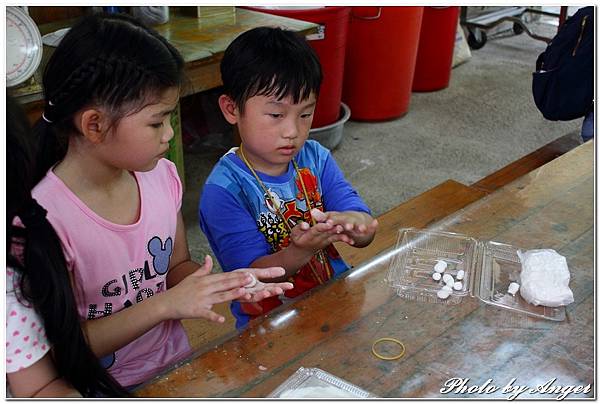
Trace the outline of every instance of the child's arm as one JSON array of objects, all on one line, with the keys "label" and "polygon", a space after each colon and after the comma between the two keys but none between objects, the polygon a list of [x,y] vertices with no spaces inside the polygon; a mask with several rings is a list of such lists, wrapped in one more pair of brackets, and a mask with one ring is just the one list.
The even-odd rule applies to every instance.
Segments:
[{"label": "child's arm", "polygon": [[7,379],[11,392],[14,397],[81,397],[81,394],[63,379],[59,378],[51,358],[51,354],[46,354],[38,361],[28,367],[13,373],[7,373]]},{"label": "child's arm", "polygon": [[370,244],[374,237],[378,224],[377,220],[373,218],[368,214],[364,212],[347,211],[345,212],[338,212],[332,211],[324,212],[314,209],[310,211],[312,216],[317,222],[324,223],[328,223],[336,227],[340,234],[346,234],[353,241],[350,244],[356,247],[364,247]]},{"label": "child's arm", "polygon": [[293,228],[290,239],[292,241],[288,247],[272,254],[263,256],[257,259],[250,265],[251,267],[280,266],[285,268],[286,274],[284,277],[271,280],[277,282],[295,274],[302,266],[306,264],[315,253],[334,242],[341,241],[351,244],[353,242],[348,235],[341,233],[337,233],[334,225],[330,223],[318,223],[312,226],[305,222],[301,222]]},{"label": "child's arm", "polygon": [[[180,211],[178,217],[174,248],[169,271],[167,275],[167,288],[173,287],[199,268],[201,265],[191,260],[188,247],[184,221]],[[257,293],[253,293],[251,297],[245,297],[244,300],[256,302],[268,297],[281,294],[286,290],[293,288],[293,284],[286,282],[281,283],[270,283],[264,289]],[[281,276],[283,272],[282,268],[277,268],[273,266],[269,268],[253,269],[244,269],[244,271],[252,274],[258,279],[267,279],[271,280],[275,277]],[[205,257],[209,260],[212,268],[212,260],[209,255]],[[225,319],[221,317],[215,321],[221,322]]]},{"label": "child's arm", "polygon": [[[235,271],[227,273],[211,274],[212,260],[208,256],[203,265],[190,261],[182,215],[179,211],[175,243],[169,271],[167,275],[167,290],[132,306],[106,317],[85,321],[82,325],[91,348],[98,358],[104,356],[121,348],[142,335],[162,321],[173,319],[202,318],[221,323],[226,319],[212,310],[213,305],[237,299],[248,301],[257,301],[276,294],[280,294],[294,286],[288,283],[271,284],[265,289],[255,294],[248,293],[243,287],[254,281],[248,273]],[[264,268],[254,274],[259,278],[271,278],[283,274],[283,268]]]},{"label": "child's arm", "polygon": [[189,275],[176,286],[108,316],[83,322],[82,326],[91,349],[98,358],[116,351],[142,335],[161,322],[172,319],[197,318],[204,318],[212,321],[223,322],[225,318],[212,311],[212,305],[240,298],[249,298],[249,294],[242,287],[252,281],[251,275],[241,273],[224,273],[209,275],[212,268],[212,261],[208,260],[197,271]]}]

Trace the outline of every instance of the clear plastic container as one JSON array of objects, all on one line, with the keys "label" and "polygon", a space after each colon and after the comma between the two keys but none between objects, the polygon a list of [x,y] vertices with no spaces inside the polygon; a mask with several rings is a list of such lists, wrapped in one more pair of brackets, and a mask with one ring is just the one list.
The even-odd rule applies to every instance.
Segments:
[{"label": "clear plastic container", "polygon": [[[555,307],[535,306],[525,301],[518,292],[514,296],[508,293],[508,287],[512,281],[520,283],[521,263],[517,254],[517,248],[511,245],[490,241],[485,243],[461,234],[427,230],[401,229],[389,268],[387,280],[391,287],[395,289],[398,295],[406,299],[427,302],[447,304],[459,304],[464,297],[477,297],[485,303],[504,309],[548,320],[563,321],[566,316],[564,307]],[[444,260],[448,265],[444,273],[449,273],[455,278],[459,270],[463,270],[462,290],[456,290],[446,299],[438,298],[437,293],[443,285],[443,281],[435,281],[432,277],[434,267],[438,260]]]},{"label": "clear plastic container", "polygon": [[306,368],[300,367],[297,371],[266,397],[269,398],[365,398],[375,398],[378,397],[360,388],[318,368]]}]

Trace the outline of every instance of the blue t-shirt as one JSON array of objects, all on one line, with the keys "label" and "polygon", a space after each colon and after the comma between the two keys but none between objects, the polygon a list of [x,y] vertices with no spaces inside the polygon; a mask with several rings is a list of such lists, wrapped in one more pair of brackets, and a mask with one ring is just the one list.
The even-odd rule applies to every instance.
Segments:
[{"label": "blue t-shirt", "polygon": [[[247,267],[258,258],[271,254],[285,247],[288,233],[287,229],[270,205],[261,186],[244,162],[235,153],[236,147],[222,157],[213,169],[204,186],[199,205],[200,226],[207,237],[212,249],[224,271]],[[308,140],[295,158],[313,207],[318,207],[325,211],[357,211],[370,213],[369,209],[345,178],[328,150],[315,141]],[[279,202],[281,212],[292,226],[300,220],[307,220],[309,210],[300,184],[296,176],[294,165],[290,161],[287,172],[277,177],[257,172],[264,185]],[[336,276],[350,267],[339,257],[329,255],[329,260]],[[249,317],[239,310],[239,304],[234,303],[231,310],[238,320],[237,327],[245,325]]]}]

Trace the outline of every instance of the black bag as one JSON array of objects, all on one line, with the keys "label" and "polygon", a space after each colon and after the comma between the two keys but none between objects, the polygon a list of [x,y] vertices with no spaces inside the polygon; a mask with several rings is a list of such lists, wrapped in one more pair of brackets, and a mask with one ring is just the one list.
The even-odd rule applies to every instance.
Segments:
[{"label": "black bag", "polygon": [[548,45],[545,51],[539,55],[536,64],[536,70],[533,74],[532,88],[534,100],[537,107],[546,119],[567,121],[585,116],[592,108],[594,93],[594,7],[590,6],[580,9],[571,17],[564,22],[557,34]]}]

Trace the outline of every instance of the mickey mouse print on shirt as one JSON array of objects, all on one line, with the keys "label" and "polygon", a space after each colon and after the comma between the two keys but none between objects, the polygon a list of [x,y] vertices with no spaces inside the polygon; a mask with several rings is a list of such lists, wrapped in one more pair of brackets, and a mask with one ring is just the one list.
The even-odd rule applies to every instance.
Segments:
[{"label": "mickey mouse print on shirt", "polygon": [[[173,251],[173,241],[170,236],[163,243],[160,237],[154,235],[147,244],[147,250],[152,258],[152,265],[146,260],[143,267],[130,270],[119,278],[113,279],[105,284],[102,288],[101,295],[106,298],[121,296],[127,296],[123,304],[123,308],[128,307],[164,290],[166,282],[166,274],[169,268],[170,261]],[[104,304],[103,310],[99,310],[97,304],[89,304],[88,311],[88,320],[100,317],[107,316],[120,309],[114,310],[112,302],[106,301]],[[117,360],[115,352],[99,359],[102,366],[107,369],[113,366]]]},{"label": "mickey mouse print on shirt", "polygon": [[[118,278],[113,279],[105,283],[100,290],[100,295],[105,298],[108,298],[104,303],[102,308],[98,303],[91,303],[88,307],[87,319],[89,320],[109,315],[113,312],[140,302],[149,297],[164,290],[166,283],[166,274],[168,270],[173,250],[173,241],[171,237],[167,237],[164,243],[159,236],[153,236],[147,244],[147,250],[152,258],[151,266],[146,259],[143,266],[129,270]],[[117,301],[121,302],[122,307],[113,307],[115,301],[114,297],[121,297]]]}]

